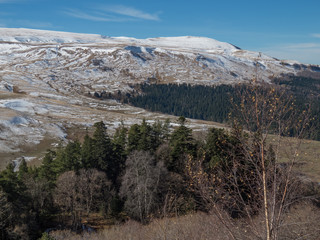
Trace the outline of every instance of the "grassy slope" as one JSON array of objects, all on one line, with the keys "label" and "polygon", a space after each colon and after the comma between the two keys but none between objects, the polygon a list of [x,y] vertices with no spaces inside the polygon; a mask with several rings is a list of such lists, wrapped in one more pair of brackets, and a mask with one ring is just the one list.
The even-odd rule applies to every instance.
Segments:
[{"label": "grassy slope", "polygon": [[294,150],[298,148],[297,157],[296,159],[295,170],[299,173],[305,174],[308,177],[313,181],[320,182],[320,141],[304,140],[301,141],[300,146],[296,148],[298,141],[291,138],[284,138],[282,141],[279,155],[280,157],[279,162],[287,162],[291,160],[294,154]]}]

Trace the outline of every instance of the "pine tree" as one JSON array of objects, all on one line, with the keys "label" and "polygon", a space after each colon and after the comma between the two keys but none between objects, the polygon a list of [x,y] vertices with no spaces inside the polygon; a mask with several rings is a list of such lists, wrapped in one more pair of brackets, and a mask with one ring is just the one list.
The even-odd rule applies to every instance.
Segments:
[{"label": "pine tree", "polygon": [[150,151],[152,150],[152,146],[151,131],[151,126],[147,123],[145,119],[144,118],[140,126],[140,137],[139,141],[138,148],[137,150]]},{"label": "pine tree", "polygon": [[59,174],[63,173],[64,172],[72,170],[77,171],[80,169],[80,163],[81,165],[80,159],[81,151],[81,147],[80,142],[76,141],[74,142],[69,142],[65,148],[62,148],[58,150],[56,160],[55,158],[54,165],[54,170]]},{"label": "pine tree", "polygon": [[12,202],[18,199],[19,199],[21,191],[21,183],[19,180],[16,172],[14,172],[14,165],[11,163],[9,163],[4,171],[1,172],[0,177],[0,185],[2,189],[7,195],[9,202]]},{"label": "pine tree", "polygon": [[141,134],[140,127],[138,124],[135,124],[131,126],[128,132],[128,148],[127,146],[128,153],[132,152],[134,150],[138,150],[139,148],[139,143],[141,138]]},{"label": "pine tree", "polygon": [[56,152],[51,150],[48,150],[48,151],[43,159],[42,164],[39,168],[39,174],[38,172],[39,177],[43,179],[47,179],[50,184],[53,185],[56,179],[57,174],[54,170],[54,166],[53,162],[56,156]]},{"label": "pine tree", "polygon": [[81,154],[80,152],[81,158],[80,156],[81,167],[87,169],[93,168],[97,168],[97,164],[94,157],[94,141],[87,133],[86,136],[84,138],[83,145],[82,143],[81,150]]},{"label": "pine tree", "polygon": [[24,178],[25,178],[28,173],[28,169],[26,161],[24,157],[23,156],[19,166],[18,177],[21,182]]},{"label": "pine tree", "polygon": [[112,155],[112,144],[110,139],[106,131],[106,127],[104,123],[102,121],[94,124],[95,129],[93,137],[93,152],[95,161],[96,161],[94,165],[98,169],[103,171],[107,171],[108,169],[108,163]]},{"label": "pine tree", "polygon": [[183,155],[187,154],[194,155],[196,151],[196,147],[195,142],[192,136],[192,129],[189,128],[185,126],[185,121],[186,121],[184,117],[180,117],[178,121],[181,125],[176,129],[175,129],[171,136],[169,143],[171,150],[169,162],[167,162],[167,166],[168,170],[178,173],[183,173],[185,164],[184,162],[185,160],[185,156]]},{"label": "pine tree", "polygon": [[110,174],[109,178],[115,183],[119,175],[121,175],[125,167],[125,162],[127,155],[126,149],[127,141],[127,135],[128,129],[121,125],[120,127],[116,129],[116,132],[114,136],[112,141],[113,151],[112,162],[109,164],[112,164],[111,169],[112,170]]}]

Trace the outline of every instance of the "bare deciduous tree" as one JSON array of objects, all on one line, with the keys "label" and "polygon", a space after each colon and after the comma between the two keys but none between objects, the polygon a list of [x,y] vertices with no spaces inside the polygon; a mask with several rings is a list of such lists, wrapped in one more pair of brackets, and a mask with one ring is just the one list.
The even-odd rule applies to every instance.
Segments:
[{"label": "bare deciduous tree", "polygon": [[155,163],[154,157],[150,155],[150,153],[142,151],[133,151],[128,157],[126,163],[126,169],[125,173],[123,177],[122,184],[120,191],[120,195],[125,198],[125,207],[127,211],[131,214],[131,216],[138,219],[142,222],[148,221],[149,216],[155,208],[157,203],[156,194],[158,193],[161,176],[164,174],[165,168],[162,162]]},{"label": "bare deciduous tree", "polygon": [[108,189],[108,187],[110,184],[106,177],[105,173],[94,169],[87,169],[89,170],[81,169],[77,175],[74,171],[66,172],[59,176],[57,180],[57,185],[56,190],[54,194],[54,199],[56,204],[62,209],[64,213],[70,213],[72,217],[72,226],[75,228],[79,228],[83,214],[89,214],[91,210],[97,208],[103,199],[103,192]]},{"label": "bare deciduous tree", "polygon": [[39,211],[43,211],[45,207],[46,204],[51,200],[50,195],[49,186],[49,182],[45,179],[43,178],[39,179],[35,179],[31,176],[24,179],[24,183],[26,186],[26,191],[29,196],[32,200],[34,210],[35,209],[39,209]]},{"label": "bare deciduous tree", "polygon": [[85,207],[86,213],[87,215],[93,210],[98,207],[100,202],[107,199],[102,199],[104,193],[106,192],[107,195],[110,195],[111,190],[110,189],[110,183],[107,179],[105,173],[94,169],[90,169],[86,170],[82,168],[79,173],[78,179],[78,183],[79,199],[83,207]]}]

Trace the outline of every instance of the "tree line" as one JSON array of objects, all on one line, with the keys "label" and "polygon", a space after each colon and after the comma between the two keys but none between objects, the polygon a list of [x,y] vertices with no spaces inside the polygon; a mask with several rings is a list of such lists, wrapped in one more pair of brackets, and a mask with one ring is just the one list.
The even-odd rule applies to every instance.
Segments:
[{"label": "tree line", "polygon": [[[229,85],[222,85],[211,87],[198,85],[178,84],[142,84],[134,87],[136,90],[131,94],[118,92],[114,95],[110,94],[109,98],[114,98],[123,102],[155,112],[160,112],[178,116],[182,116],[190,118],[213,121],[223,123],[230,121],[230,113],[236,111],[235,108],[242,97],[237,93],[245,93],[250,86],[246,84],[241,84],[233,86]],[[300,113],[307,110],[310,111],[313,117],[313,130],[308,132],[310,134],[305,137],[315,140],[320,140],[320,121],[318,116],[320,115],[320,95],[319,80],[308,78],[288,76],[289,79],[283,78],[273,80],[275,88],[282,92],[285,91],[284,97],[288,99],[294,99],[295,105],[295,111]],[[293,131],[294,126],[288,126]],[[263,87],[257,87],[262,91]],[[287,134],[293,136],[292,132]]]},{"label": "tree line", "polygon": [[141,107],[151,111],[167,113],[172,115],[183,116],[190,118],[221,122],[226,122],[228,119],[228,115],[231,111],[232,103],[231,105],[230,99],[234,93],[232,85],[221,85],[213,87],[198,85],[179,84],[181,85],[173,84],[143,84],[139,86],[141,94],[137,95],[130,95],[131,97],[127,99],[127,102],[137,107]]}]

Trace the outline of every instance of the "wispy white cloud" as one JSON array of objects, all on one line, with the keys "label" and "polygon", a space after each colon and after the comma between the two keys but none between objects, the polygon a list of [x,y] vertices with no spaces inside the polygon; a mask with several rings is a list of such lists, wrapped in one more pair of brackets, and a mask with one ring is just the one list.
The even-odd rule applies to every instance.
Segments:
[{"label": "wispy white cloud", "polygon": [[320,44],[318,43],[299,43],[297,44],[288,44],[283,46],[282,48],[287,49],[288,49],[299,50],[297,49],[304,50],[309,49],[320,48]]},{"label": "wispy white cloud", "polygon": [[314,34],[311,35],[316,38],[320,38],[320,33],[316,33]]},{"label": "wispy white cloud", "polygon": [[320,65],[320,58],[319,60],[320,52],[320,43],[316,43],[310,42],[309,43],[287,44],[275,46],[273,46],[266,48],[262,48],[258,50],[265,53],[267,53],[266,54],[280,59],[295,60],[296,60],[303,63],[314,64]]},{"label": "wispy white cloud", "polygon": [[121,19],[113,17],[114,16],[109,17],[101,15],[103,14],[101,13],[86,13],[79,10],[73,9],[70,9],[63,11],[63,13],[72,17],[93,21],[109,22],[112,21],[122,21]]},{"label": "wispy white cloud", "polygon": [[108,12],[125,16],[127,16],[139,19],[149,20],[158,21],[160,20],[159,15],[159,13],[152,13],[154,14],[147,13],[135,8],[127,6],[120,5],[117,5],[113,6],[107,6],[103,7],[103,10],[107,12]]},{"label": "wispy white cloud", "polygon": [[88,20],[92,21],[107,22],[119,22],[132,21],[143,20],[160,21],[159,13],[150,14],[142,11],[138,9],[126,6],[120,5],[114,5],[110,6],[100,6],[90,11],[84,11],[76,9],[65,9],[62,13],[70,16],[76,18]]}]

